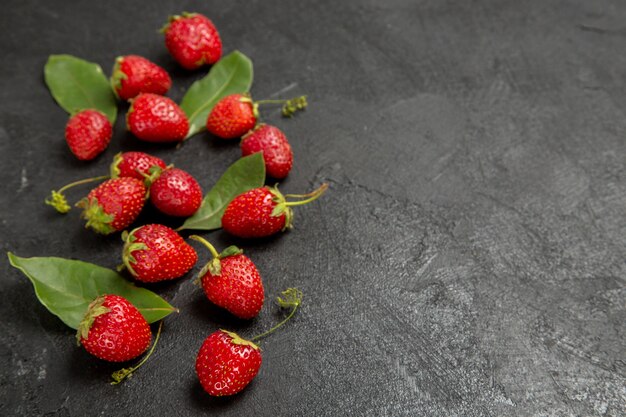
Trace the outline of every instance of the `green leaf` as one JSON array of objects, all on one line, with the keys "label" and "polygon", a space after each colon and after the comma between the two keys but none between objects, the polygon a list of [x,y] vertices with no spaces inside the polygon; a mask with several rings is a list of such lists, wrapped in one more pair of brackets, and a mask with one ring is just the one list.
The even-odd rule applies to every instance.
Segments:
[{"label": "green leaf", "polygon": [[200,208],[193,216],[188,218],[178,230],[188,229],[201,230],[213,230],[221,227],[221,218],[228,204],[237,196],[249,190],[263,186],[265,179],[265,166],[262,153],[257,153],[241,158],[230,166],[205,197]]},{"label": "green leaf", "polygon": [[193,83],[183,98],[180,106],[189,119],[190,127],[187,139],[205,129],[207,117],[214,106],[221,98],[232,94],[249,92],[253,78],[253,68],[251,60],[239,51],[234,51],[216,63],[205,77]]},{"label": "green leaf", "polygon": [[85,262],[54,257],[44,257],[22,258],[9,252],[8,257],[11,265],[23,272],[31,281],[40,302],[52,313],[57,316],[66,324],[72,328],[77,329],[85,313],[90,302],[100,295],[113,294],[121,296],[129,300],[142,314],[149,323],[157,321],[177,310],[158,295],[146,289],[137,287],[112,270]]},{"label": "green leaf", "polygon": [[117,114],[117,102],[108,80],[99,65],[78,58],[70,55],[51,55],[44,68],[45,81],[53,97],[61,107],[71,114],[87,109],[95,109],[105,114],[113,125]]}]

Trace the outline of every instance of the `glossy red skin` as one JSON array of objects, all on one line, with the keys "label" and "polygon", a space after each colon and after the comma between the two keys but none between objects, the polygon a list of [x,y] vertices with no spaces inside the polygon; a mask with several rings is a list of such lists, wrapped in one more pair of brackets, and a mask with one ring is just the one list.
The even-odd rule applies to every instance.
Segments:
[{"label": "glossy red skin", "polygon": [[66,141],[72,153],[80,160],[92,160],[106,149],[112,137],[112,125],[106,116],[97,110],[84,110],[74,115],[69,119],[65,129],[65,135]]},{"label": "glossy red skin", "polygon": [[259,371],[262,361],[260,350],[252,346],[233,344],[231,336],[219,329],[206,338],[198,354],[196,361],[196,372],[202,386],[207,393],[213,396],[224,396],[236,394],[242,390],[252,381]]},{"label": "glossy red skin", "polygon": [[198,256],[194,248],[188,244],[177,232],[170,228],[159,224],[149,224],[141,227],[133,231],[134,243],[144,243],[148,248],[130,252],[136,262],[130,262],[132,267],[131,273],[137,280],[149,283],[178,278],[185,274],[196,264]]},{"label": "glossy red skin", "polygon": [[285,225],[286,218],[284,213],[277,216],[270,216],[276,204],[273,200],[274,196],[267,187],[262,187],[251,190],[240,195],[231,201],[227,207],[222,218],[222,228],[227,232],[235,236],[246,238],[255,238],[269,236],[281,231]]},{"label": "glossy red skin", "polygon": [[210,19],[200,14],[195,13],[190,15],[178,17],[167,25],[165,32],[165,43],[167,48],[174,59],[184,68],[190,70],[196,69],[204,65],[211,65],[217,62],[221,58],[222,52],[222,43],[218,31]]},{"label": "glossy red skin", "polygon": [[89,331],[87,338],[81,338],[80,342],[89,353],[101,359],[113,362],[122,362],[134,359],[146,351],[150,344],[152,334],[148,323],[135,306],[124,298],[116,295],[106,295],[103,306],[109,308],[109,312],[96,317]]},{"label": "glossy red skin", "polygon": [[162,169],[166,168],[165,162],[159,158],[142,152],[126,152],[121,155],[121,160],[117,167],[119,170],[119,177],[130,177],[142,180],[145,177],[141,174],[150,175],[150,168],[154,166],[160,167]]},{"label": "glossy red skin", "polygon": [[[115,91],[119,98],[123,100],[128,100],[135,97],[141,93],[151,93],[159,95],[164,95],[171,88],[172,82],[168,73],[161,67],[145,58],[135,55],[128,55],[120,58],[113,75],[114,80],[113,85],[117,84]],[[115,71],[117,68],[124,76],[116,75]],[[116,83],[117,76],[120,80]]]},{"label": "glossy red skin", "polygon": [[231,139],[240,137],[255,127],[257,121],[254,112],[252,103],[245,101],[241,101],[241,99],[246,99],[246,96],[239,94],[235,94],[224,97],[213,108],[207,118],[206,126],[208,131],[214,135],[224,139]]},{"label": "glossy red skin", "polygon": [[179,106],[173,101],[166,97],[154,94],[146,93],[139,95],[133,100],[127,115],[127,126],[131,133],[140,139],[149,142],[170,142],[183,141],[189,130],[189,123],[185,114]]},{"label": "glossy red skin", "polygon": [[242,253],[238,255],[228,256],[220,260],[221,266],[221,275],[212,275],[210,271],[201,278],[202,286],[208,299],[213,303],[225,309],[237,317],[244,319],[250,319],[257,316],[262,307],[264,299],[264,291],[261,277],[254,263]]},{"label": "glossy red skin", "polygon": [[276,179],[284,179],[289,173],[293,164],[293,153],[289,143],[286,137],[282,131],[276,127],[269,125],[262,125],[243,137],[241,144],[242,156],[247,156],[259,152],[263,152],[263,157],[268,175]]},{"label": "glossy red skin", "polygon": [[173,168],[163,171],[150,187],[150,199],[152,203],[158,210],[167,215],[179,217],[187,217],[193,215],[198,209],[202,202],[202,190],[199,184],[189,173],[177,168]]},{"label": "glossy red skin", "polygon": [[95,199],[106,214],[113,215],[113,220],[110,224],[117,232],[126,229],[139,215],[145,203],[145,197],[147,190],[143,182],[135,178],[123,177],[125,178],[110,179],[101,184],[90,192],[86,198],[91,201]]}]

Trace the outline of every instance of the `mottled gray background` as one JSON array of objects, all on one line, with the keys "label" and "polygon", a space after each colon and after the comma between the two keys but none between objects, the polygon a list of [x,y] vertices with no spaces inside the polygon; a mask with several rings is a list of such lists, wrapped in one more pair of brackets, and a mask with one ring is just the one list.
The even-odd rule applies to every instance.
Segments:
[{"label": "mottled gray background", "polygon": [[[79,163],[68,152],[62,136],[67,115],[54,104],[42,81],[42,68],[50,53],[69,53],[100,63],[108,73],[116,55],[138,52],[169,69],[176,83],[169,95],[177,100],[204,71],[189,73],[175,67],[156,31],[170,14],[184,10],[204,12],[214,20],[223,38],[226,52],[240,48],[255,63],[254,97],[261,98],[309,94],[311,108],[292,120],[281,120],[276,111],[267,110],[265,120],[278,125],[290,138],[297,162],[283,190],[301,193],[326,180],[332,187],[322,201],[297,210],[295,231],[263,242],[240,242],[263,274],[268,299],[287,286],[299,286],[307,296],[302,310],[288,327],[262,342],[264,362],[258,378],[240,395],[227,399],[210,399],[198,385],[192,363],[203,338],[221,325],[250,337],[281,318],[269,301],[258,318],[248,323],[236,321],[210,305],[189,278],[153,288],[182,310],[166,320],[162,343],[152,359],[133,379],[118,387],[108,386],[108,374],[118,366],[102,363],[75,347],[72,332],[38,303],[28,280],[2,260],[0,294],[0,415],[93,416],[211,415],[524,416],[624,416],[626,397],[625,289],[626,209],[626,3],[618,0],[448,1],[201,1],[102,2],[5,0],[0,18],[0,149],[3,184],[0,208],[1,247],[22,256],[52,255],[76,258],[112,267],[119,263],[119,237],[102,238],[84,230],[77,213],[59,217],[41,203],[48,191],[72,180],[102,173],[117,150],[146,149],[195,174],[206,191],[240,154],[236,143],[224,144],[205,133],[180,148],[142,144],[125,132],[122,117],[107,153],[91,163]],[[219,231],[207,236],[222,247],[235,241]],[[149,209],[140,221],[165,221]]]}]

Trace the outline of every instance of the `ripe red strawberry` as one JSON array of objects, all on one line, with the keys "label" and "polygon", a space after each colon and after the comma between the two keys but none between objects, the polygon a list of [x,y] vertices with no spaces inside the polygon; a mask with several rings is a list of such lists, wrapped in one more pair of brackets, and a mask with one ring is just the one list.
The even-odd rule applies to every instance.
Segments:
[{"label": "ripe red strawberry", "polygon": [[102,113],[96,110],[89,109],[81,111],[70,117],[65,129],[65,136],[67,144],[74,155],[80,160],[89,160],[93,159],[105,150],[111,140],[112,134],[112,125],[106,116]]},{"label": "ripe red strawberry", "polygon": [[179,106],[169,98],[155,94],[146,93],[142,93],[132,100],[130,108],[127,114],[127,127],[136,137],[142,140],[150,142],[163,142],[182,141],[188,133],[189,127],[189,123],[185,114]]},{"label": "ripe red strawberry", "polygon": [[76,206],[83,208],[82,217],[87,220],[86,226],[101,234],[108,234],[125,229],[135,220],[143,208],[147,191],[143,182],[135,178],[124,177],[108,180],[101,184],[90,192],[87,197],[82,199]]},{"label": "ripe red strawberry", "polygon": [[242,390],[252,381],[259,371],[262,361],[260,349],[257,345],[240,337],[234,333],[223,330],[218,330],[207,337],[199,350],[196,361],[196,371],[202,386],[207,393],[213,396],[224,396],[236,394]]},{"label": "ripe red strawberry", "polygon": [[228,205],[222,217],[222,226],[224,230],[233,235],[244,238],[255,238],[269,236],[292,227],[293,213],[291,207],[306,204],[320,197],[328,187],[328,184],[324,184],[312,193],[301,195],[286,194],[286,197],[306,198],[302,200],[293,202],[287,202],[284,196],[276,188],[262,187],[250,190],[234,198]]},{"label": "ripe red strawberry", "polygon": [[144,282],[155,282],[178,278],[188,272],[195,264],[197,260],[197,254],[194,248],[188,244],[177,232],[170,228],[159,224],[149,224],[135,229],[129,233],[124,233],[122,237],[125,242],[123,250],[123,263],[131,274],[138,280]]},{"label": "ripe red strawberry", "polygon": [[244,136],[241,143],[242,156],[247,156],[254,153],[263,152],[263,156],[265,163],[267,175],[277,179],[282,179],[287,176],[292,167],[293,161],[293,154],[289,143],[286,137],[282,131],[276,127],[264,124],[260,124],[258,127]]},{"label": "ripe red strawberry", "polygon": [[205,16],[197,13],[183,13],[182,16],[171,16],[169,22],[162,30],[165,35],[165,43],[167,48],[174,59],[184,68],[190,70],[196,69],[204,65],[211,65],[217,62],[220,58],[222,54],[222,43],[218,32],[212,21]]},{"label": "ripe red strawberry", "polygon": [[177,168],[171,168],[162,172],[150,187],[150,200],[155,207],[163,213],[171,216],[182,217],[186,217],[190,216],[196,212],[202,203],[202,189],[196,180],[189,173]]},{"label": "ripe red strawberry", "polygon": [[142,354],[149,347],[152,335],[149,325],[138,309],[123,297],[115,295],[105,295],[97,297],[89,306],[87,313],[81,322],[77,334],[77,340],[91,354],[101,359],[113,362],[122,362],[130,360]]},{"label": "ripe red strawberry", "polygon": [[206,124],[207,130],[214,135],[226,139],[231,139],[240,137],[253,128],[256,124],[258,116],[258,108],[254,104],[248,95],[236,94],[232,94],[221,99],[213,108],[209,114]]},{"label": "ripe red strawberry", "polygon": [[117,58],[114,65],[111,78],[111,85],[114,91],[121,100],[128,100],[135,97],[141,93],[151,93],[160,95],[164,95],[170,89],[172,82],[170,76],[163,68],[143,57],[135,55],[122,56]]},{"label": "ripe red strawberry", "polygon": [[142,180],[151,174],[150,170],[154,167],[165,169],[166,165],[162,159],[142,152],[127,152],[123,153],[118,153],[115,157],[113,162],[110,167],[111,178],[126,177],[132,177]]},{"label": "ripe red strawberry", "polygon": [[235,246],[228,247],[220,255],[209,242],[199,236],[193,235],[189,238],[199,241],[207,247],[213,256],[212,260],[208,262],[199,274],[199,280],[208,299],[213,303],[225,309],[237,317],[244,319],[250,319],[258,315],[262,307],[264,299],[264,291],[261,277],[254,263],[247,257],[243,255],[243,251]]}]

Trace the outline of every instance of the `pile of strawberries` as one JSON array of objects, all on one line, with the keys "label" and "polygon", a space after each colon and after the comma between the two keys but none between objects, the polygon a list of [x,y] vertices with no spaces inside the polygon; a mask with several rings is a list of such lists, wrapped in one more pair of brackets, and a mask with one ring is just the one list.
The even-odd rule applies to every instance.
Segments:
[{"label": "pile of strawberries", "polygon": [[[203,204],[203,191],[197,180],[186,171],[166,164],[162,159],[142,152],[127,152],[116,155],[108,176],[78,181],[53,192],[47,203],[63,214],[71,209],[64,194],[68,188],[94,181],[104,181],[77,203],[88,228],[100,234],[109,234],[121,231],[124,243],[121,253],[124,267],[137,282],[150,283],[180,278],[191,270],[198,261],[198,253],[176,230],[160,224],[142,225],[126,231],[135,221],[147,202],[166,215],[185,218],[193,215]],[[165,70],[147,59],[136,55],[126,55],[116,60],[110,82],[116,96],[131,103],[126,118],[127,129],[140,140],[151,142],[180,142],[187,138],[190,123],[182,109],[172,100],[164,96],[172,86],[172,80]],[[261,351],[254,341],[275,330],[292,317],[302,300],[301,292],[291,287],[278,298],[279,306],[290,309],[290,316],[269,331],[248,340],[225,330],[216,331],[207,337],[199,350],[195,366],[201,385],[211,395],[230,395],[241,391],[256,375],[261,365]],[[103,294],[91,302],[77,332],[78,342],[91,354],[106,361],[121,362],[131,360],[148,351],[152,338],[151,329],[139,310],[123,297],[113,294]],[[254,103],[249,94],[233,94],[223,98],[210,110],[205,126],[212,135],[225,139],[241,138],[242,157],[262,152],[267,175],[275,179],[285,178],[293,166],[293,153],[285,134],[276,127],[258,123],[260,101]],[[201,270],[197,282],[211,302],[241,319],[252,319],[259,314],[265,299],[261,275],[252,260],[244,255],[241,249],[231,246],[219,252],[204,238],[191,234],[190,239],[200,242],[211,253],[211,258]],[[314,192],[302,195],[282,195],[277,188],[262,187],[247,191],[229,202],[221,220],[223,229],[230,234],[242,238],[258,238],[272,235],[290,228],[293,216],[292,207],[316,200],[328,187],[324,184]],[[222,54],[222,43],[216,28],[208,17],[195,13],[171,17],[163,31],[166,46],[172,56],[183,68],[191,70],[218,62]],[[80,160],[91,160],[105,150],[111,140],[113,127],[106,115],[95,109],[82,109],[71,116],[65,130],[65,138],[72,153]],[[306,107],[306,98],[283,101],[283,114],[287,116]],[[136,366],[113,374],[117,383],[134,372]]]}]

